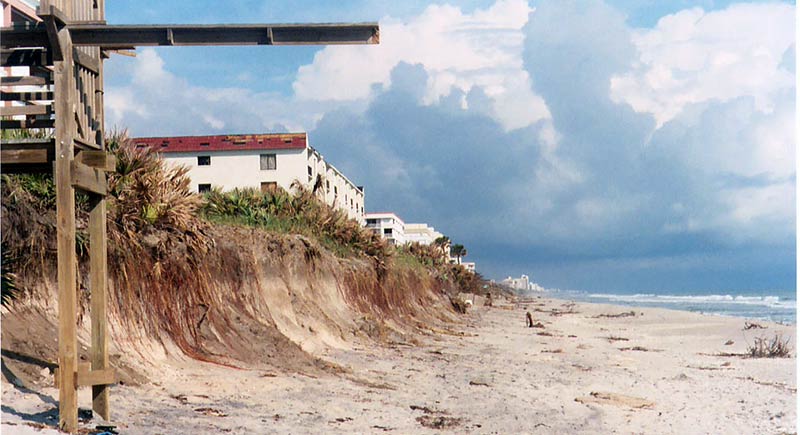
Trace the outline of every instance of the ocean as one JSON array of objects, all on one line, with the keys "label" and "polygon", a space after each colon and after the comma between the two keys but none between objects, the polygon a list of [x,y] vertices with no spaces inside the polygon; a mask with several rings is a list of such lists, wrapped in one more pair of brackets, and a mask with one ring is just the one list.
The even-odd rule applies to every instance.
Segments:
[{"label": "ocean", "polygon": [[767,320],[787,324],[796,324],[796,294],[794,290],[724,292],[714,291],[709,292],[639,293],[595,293],[576,290],[548,290],[542,293],[556,298],[587,302],[604,303],[626,306],[635,306],[664,308],[695,312],[713,315],[732,316],[755,320]]}]

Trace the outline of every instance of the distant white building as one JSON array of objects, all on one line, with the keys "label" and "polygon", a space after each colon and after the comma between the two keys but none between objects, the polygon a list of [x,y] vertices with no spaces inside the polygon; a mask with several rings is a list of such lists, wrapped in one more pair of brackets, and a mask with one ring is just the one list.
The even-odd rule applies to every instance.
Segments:
[{"label": "distant white building", "polygon": [[476,271],[476,263],[474,262],[462,262],[461,265],[468,271],[472,273],[475,273]]},{"label": "distant white building", "polygon": [[509,276],[501,282],[501,283],[506,285],[514,289],[519,290],[528,290],[530,284],[529,277],[523,274],[520,278],[513,278]]},{"label": "distant white building", "polygon": [[407,243],[419,243],[423,245],[430,245],[434,243],[436,239],[443,236],[442,232],[436,232],[434,228],[423,223],[409,223],[404,225],[404,231]]},{"label": "distant white building", "polygon": [[381,212],[377,213],[365,213],[366,227],[385,239],[391,244],[396,245],[402,245],[408,242],[405,233],[405,224],[401,218],[394,213],[390,212]]},{"label": "distant white building", "polygon": [[346,176],[324,159],[320,153],[308,144],[307,133],[290,133],[286,134],[229,135],[134,138],[133,143],[138,147],[148,147],[161,154],[167,162],[188,166],[193,190],[200,192],[208,191],[215,186],[227,191],[236,188],[256,188],[265,191],[278,186],[290,192],[292,183],[297,181],[311,190],[318,179],[322,184],[323,197],[328,204],[346,212],[349,217],[364,223],[364,190],[350,181]]}]

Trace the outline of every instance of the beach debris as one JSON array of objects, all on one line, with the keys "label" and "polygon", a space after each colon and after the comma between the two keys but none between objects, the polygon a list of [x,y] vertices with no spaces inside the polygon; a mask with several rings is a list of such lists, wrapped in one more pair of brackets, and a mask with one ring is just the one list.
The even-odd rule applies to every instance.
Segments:
[{"label": "beach debris", "polygon": [[379,429],[386,432],[387,431],[391,431],[395,429],[387,426],[374,425],[370,427],[372,428]]},{"label": "beach debris", "polygon": [[635,409],[649,409],[656,405],[655,403],[642,398],[607,392],[591,392],[589,396],[585,397],[579,397],[575,399],[576,402],[588,405],[591,404],[603,404],[628,407]]},{"label": "beach debris", "polygon": [[214,408],[206,407],[200,407],[202,408],[197,408],[193,410],[204,415],[218,417],[226,417],[228,414],[220,410]]},{"label": "beach debris", "polygon": [[733,345],[735,343],[734,340],[729,340],[725,342],[724,345],[729,346],[729,345]]},{"label": "beach debris", "polygon": [[791,349],[789,345],[789,338],[784,339],[781,334],[775,334],[772,339],[770,339],[763,337],[756,337],[753,344],[747,347],[748,356],[752,358],[786,358],[791,357]]},{"label": "beach debris", "polygon": [[610,336],[604,338],[610,342],[621,341],[629,341],[629,339],[628,338],[610,335]]},{"label": "beach debris", "polygon": [[490,385],[487,380],[481,379],[475,379],[469,381],[469,385],[476,386],[483,386],[490,387]]},{"label": "beach debris", "polygon": [[766,329],[767,327],[762,325],[758,323],[746,321],[745,322],[744,330],[759,329]]},{"label": "beach debris", "polygon": [[436,413],[443,414],[448,414],[445,412],[434,409],[428,408],[427,406],[411,405],[410,404],[410,409],[416,411],[421,411],[426,414],[432,414]]},{"label": "beach debris", "polygon": [[619,348],[620,351],[631,351],[650,352],[661,352],[664,350],[658,349],[651,349],[641,346],[632,346],[634,347],[629,347]]},{"label": "beach debris", "polygon": [[540,351],[543,353],[555,353],[553,354],[559,353],[563,353],[563,349],[559,349],[544,349]]},{"label": "beach debris", "polygon": [[337,418],[328,422],[329,424],[342,423],[350,421],[353,421],[353,418],[347,417],[340,417],[338,418]]},{"label": "beach debris", "polygon": [[188,398],[185,394],[182,394],[178,395],[170,395],[170,397],[176,400],[182,404],[188,404]]},{"label": "beach debris", "polygon": [[636,312],[632,310],[633,311],[619,313],[615,314],[610,314],[604,313],[593,317],[595,318],[615,318],[634,317],[636,316]]},{"label": "beach debris", "polygon": [[419,422],[422,426],[433,429],[445,429],[461,425],[463,419],[454,417],[441,416],[423,415],[424,416],[417,417],[415,421]]},{"label": "beach debris", "polygon": [[533,327],[533,319],[531,314],[530,311],[527,311],[526,314],[526,323],[528,328]]},{"label": "beach debris", "polygon": [[552,337],[553,335],[552,333],[544,331],[540,331],[542,332],[537,332],[536,335],[543,336],[548,336]]}]

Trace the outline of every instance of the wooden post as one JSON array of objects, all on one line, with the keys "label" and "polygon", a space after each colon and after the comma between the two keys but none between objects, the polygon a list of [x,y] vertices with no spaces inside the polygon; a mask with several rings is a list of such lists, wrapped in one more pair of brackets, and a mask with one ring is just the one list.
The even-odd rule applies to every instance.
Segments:
[{"label": "wooden post", "polygon": [[75,221],[75,192],[71,182],[71,164],[74,157],[74,149],[73,136],[75,131],[74,120],[75,101],[73,97],[74,81],[73,52],[69,32],[65,27],[57,30],[57,41],[61,49],[62,59],[54,62],[55,106],[56,115],[55,120],[55,173],[57,220],[58,294],[58,308],[59,316],[58,339],[59,347],[58,364],[61,375],[58,382],[59,392],[59,428],[72,433],[77,429],[77,360],[78,362],[76,323],[77,312],[76,275],[77,271]]},{"label": "wooden post", "polygon": [[[104,370],[108,368],[107,334],[107,250],[106,227],[106,202],[103,196],[95,196],[94,205],[90,213],[89,222],[91,301],[91,335],[92,339],[91,352],[91,370]],[[92,391],[93,403],[92,407],[104,420],[110,420],[109,385],[92,385]]]},{"label": "wooden post", "polygon": [[[107,261],[107,236],[106,205],[105,197],[98,197],[90,214],[89,225],[90,255],[91,295],[91,329],[92,337],[91,358],[92,370],[104,370],[109,368],[108,354],[107,321],[107,286],[108,282]],[[94,112],[98,122],[95,142],[99,145],[101,150],[105,151],[104,133],[103,74],[103,53],[99,48],[92,50],[99,60],[99,64],[94,86],[95,94],[88,97],[94,99]],[[100,415],[106,421],[110,420],[110,385],[92,385],[92,392],[93,401],[92,409]],[[98,20],[105,20],[105,11],[104,0],[97,0],[93,19]],[[107,166],[104,170],[114,170]]]}]

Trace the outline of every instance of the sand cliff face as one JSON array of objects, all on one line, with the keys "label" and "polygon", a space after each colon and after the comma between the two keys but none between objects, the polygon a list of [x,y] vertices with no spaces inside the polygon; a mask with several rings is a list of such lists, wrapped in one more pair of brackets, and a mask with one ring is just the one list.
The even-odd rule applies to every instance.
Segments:
[{"label": "sand cliff face", "polygon": [[[326,349],[347,349],[354,341],[366,339],[400,340],[406,334],[412,333],[418,324],[445,320],[454,315],[442,284],[423,271],[397,265],[380,277],[369,260],[337,258],[314,241],[301,236],[277,235],[250,228],[215,226],[208,228],[206,249],[199,251],[167,234],[143,234],[140,245],[125,251],[110,246],[109,318],[111,363],[120,371],[124,383],[142,382],[161,360],[190,358],[243,368],[270,367],[275,369],[308,372],[331,368],[314,356]],[[28,267],[18,278],[25,292],[2,316],[3,361],[13,374],[31,383],[47,382],[57,356],[57,311],[54,252],[44,257],[39,268]],[[82,265],[79,287],[82,314],[79,331],[81,358],[87,358],[90,339],[88,276]]]}]

